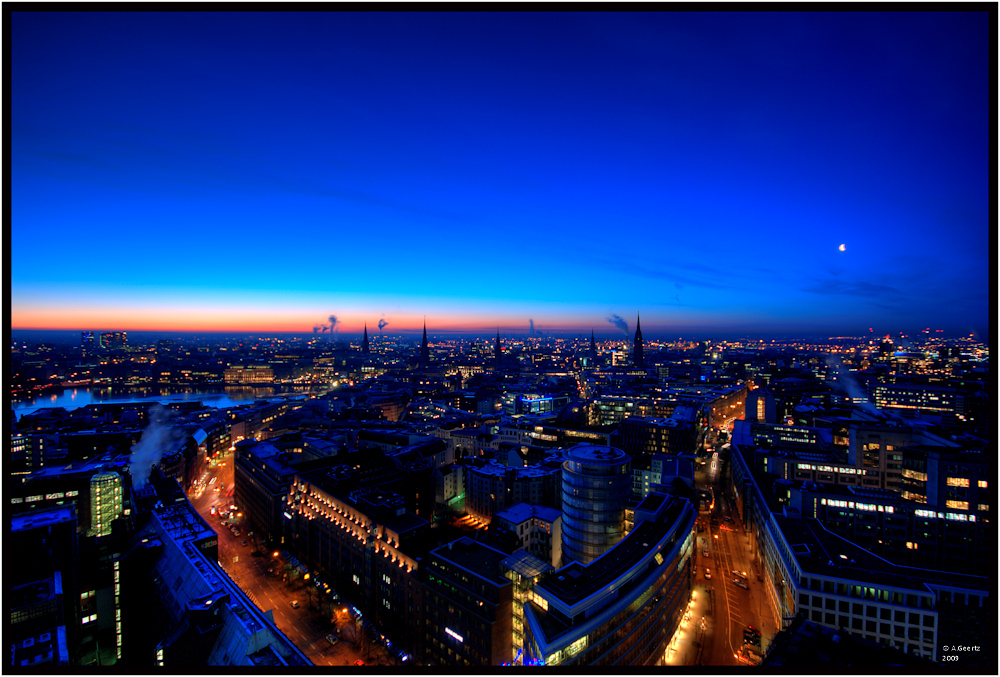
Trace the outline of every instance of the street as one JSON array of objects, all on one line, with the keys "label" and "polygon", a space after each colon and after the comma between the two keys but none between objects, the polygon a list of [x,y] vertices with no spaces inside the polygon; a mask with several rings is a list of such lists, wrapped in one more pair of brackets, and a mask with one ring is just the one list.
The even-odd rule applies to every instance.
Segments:
[{"label": "street", "polygon": [[[695,487],[708,495],[699,512],[699,531],[696,535],[696,590],[704,590],[708,599],[707,629],[700,664],[721,666],[746,664],[736,657],[744,643],[744,631],[750,626],[761,631],[761,645],[764,649],[777,631],[768,607],[759,568],[754,559],[749,539],[738,516],[731,511],[723,489],[724,461],[719,459],[722,443],[709,445],[705,465],[695,465]],[[706,569],[710,570],[711,579],[705,579]]]},{"label": "street", "polygon": [[[239,510],[229,511],[234,502],[226,496],[233,488],[233,454],[228,453],[218,460],[215,467],[208,466],[203,489],[201,484],[193,488],[189,496],[191,503],[206,522],[218,535],[219,561],[225,571],[253,602],[264,612],[271,611],[275,625],[316,665],[354,665],[358,660],[367,665],[394,665],[396,660],[381,642],[372,639],[344,601],[336,602],[311,574],[302,575],[277,551],[255,553],[257,542]],[[335,644],[328,640],[327,635],[338,638]],[[230,512],[229,517],[221,517],[219,512]]]}]

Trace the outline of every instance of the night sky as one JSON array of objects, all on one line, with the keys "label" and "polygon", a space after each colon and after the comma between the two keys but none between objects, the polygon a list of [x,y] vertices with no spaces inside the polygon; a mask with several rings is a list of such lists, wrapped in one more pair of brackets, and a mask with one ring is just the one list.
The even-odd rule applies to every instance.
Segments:
[{"label": "night sky", "polygon": [[615,313],[633,330],[639,312],[644,334],[712,333],[855,335],[941,329],[958,334],[987,333],[990,310],[990,54],[988,13],[427,13],[14,13],[10,16],[11,298],[14,329],[312,331],[336,315],[338,331],[413,329],[457,330],[572,331],[613,335]]}]

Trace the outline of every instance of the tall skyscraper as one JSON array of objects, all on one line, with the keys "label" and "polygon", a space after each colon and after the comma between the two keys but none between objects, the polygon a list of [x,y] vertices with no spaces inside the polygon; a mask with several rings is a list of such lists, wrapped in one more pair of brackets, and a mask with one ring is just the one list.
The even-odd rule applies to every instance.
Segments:
[{"label": "tall skyscraper", "polygon": [[502,354],[501,349],[499,328],[498,326],[495,345],[495,352],[494,356],[495,360],[495,368],[498,369],[500,368]]},{"label": "tall skyscraper", "polygon": [[639,320],[639,315],[637,315],[636,331],[634,341],[634,350],[633,361],[636,367],[643,367],[644,365],[643,347],[641,330]]},{"label": "tall skyscraper", "polygon": [[590,342],[589,352],[588,356],[592,366],[596,362],[597,356],[597,352],[595,338],[593,330]]},{"label": "tall skyscraper", "polygon": [[93,332],[89,331],[81,332],[81,353],[83,358],[94,354],[95,348],[95,341]]},{"label": "tall skyscraper", "polygon": [[367,334],[367,327],[366,322],[364,328],[364,333],[361,350],[364,355],[368,355],[370,351],[368,335]]},{"label": "tall skyscraper", "polygon": [[422,343],[421,342],[420,362],[421,366],[425,366],[429,364],[429,352],[426,328],[426,318],[424,321]]}]

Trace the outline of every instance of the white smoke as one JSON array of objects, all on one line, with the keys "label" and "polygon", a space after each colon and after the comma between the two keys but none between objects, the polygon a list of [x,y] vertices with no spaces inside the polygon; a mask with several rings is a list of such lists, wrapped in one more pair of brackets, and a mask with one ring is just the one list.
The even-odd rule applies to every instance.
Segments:
[{"label": "white smoke", "polygon": [[133,483],[133,488],[139,489],[146,485],[152,467],[157,464],[165,451],[171,451],[180,445],[184,436],[178,431],[168,425],[172,413],[160,405],[155,405],[149,409],[150,421],[139,441],[131,447],[131,452],[129,468]]},{"label": "white smoke", "polygon": [[849,370],[845,368],[841,361],[828,356],[825,361],[828,368],[836,371],[836,376],[834,380],[837,386],[852,399],[852,401],[866,411],[879,416],[881,412],[869,401],[868,396],[859,385]]}]

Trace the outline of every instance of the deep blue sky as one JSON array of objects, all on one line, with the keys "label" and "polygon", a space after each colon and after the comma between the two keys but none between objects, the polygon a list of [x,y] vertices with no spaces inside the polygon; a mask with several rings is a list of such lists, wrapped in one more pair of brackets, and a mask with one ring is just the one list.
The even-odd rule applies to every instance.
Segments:
[{"label": "deep blue sky", "polygon": [[427,13],[14,13],[11,18],[12,322],[15,328],[311,330],[336,314],[339,330],[358,331],[384,317],[392,328],[439,327],[561,328],[615,332],[607,318],[621,314],[633,330],[637,311],[645,333],[693,331],[850,334],[912,332],[928,327],[963,333],[989,331],[990,125],[989,15],[985,13]]}]

